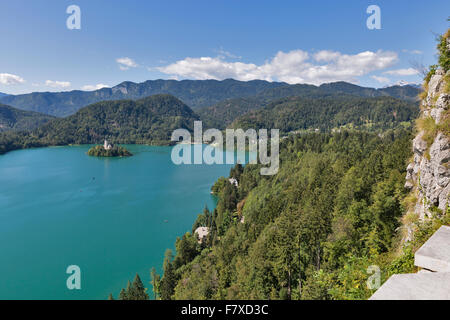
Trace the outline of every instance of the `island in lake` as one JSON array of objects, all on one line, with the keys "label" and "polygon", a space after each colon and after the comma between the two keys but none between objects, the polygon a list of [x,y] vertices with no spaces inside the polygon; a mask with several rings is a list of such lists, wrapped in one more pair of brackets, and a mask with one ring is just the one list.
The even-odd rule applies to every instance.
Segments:
[{"label": "island in lake", "polygon": [[103,146],[99,145],[93,147],[89,149],[90,150],[86,153],[90,156],[105,157],[115,157],[132,156],[132,153],[131,153],[125,148],[121,146],[115,146],[111,144],[105,139],[104,144]]}]

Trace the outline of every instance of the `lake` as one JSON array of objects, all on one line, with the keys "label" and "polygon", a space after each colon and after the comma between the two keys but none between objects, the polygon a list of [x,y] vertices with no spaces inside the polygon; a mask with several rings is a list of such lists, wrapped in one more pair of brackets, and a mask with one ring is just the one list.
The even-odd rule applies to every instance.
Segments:
[{"label": "lake", "polygon": [[[85,155],[90,146],[54,147],[14,151],[0,157],[0,299],[106,299],[109,293],[113,293],[116,299],[121,288],[138,272],[151,296],[149,268],[155,266],[160,272],[166,248],[173,248],[176,237],[190,230],[196,217],[206,205],[211,209],[215,207],[215,200],[209,189],[219,176],[228,176],[231,165],[174,165],[171,160],[171,147],[161,147],[129,145],[125,147],[135,155],[127,158],[96,158]],[[67,277],[66,270],[69,265],[78,265],[81,269],[81,290],[68,290],[66,284]]]}]

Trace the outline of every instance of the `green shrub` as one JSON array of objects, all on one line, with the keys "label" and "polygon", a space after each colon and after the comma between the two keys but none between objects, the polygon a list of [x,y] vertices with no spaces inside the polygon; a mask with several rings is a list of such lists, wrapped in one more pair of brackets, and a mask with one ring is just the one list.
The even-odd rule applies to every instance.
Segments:
[{"label": "green shrub", "polygon": [[[424,80],[425,84],[428,84],[431,78],[435,73],[438,67],[438,65],[434,64],[436,65],[431,65],[429,71],[425,77]],[[426,89],[425,91],[427,91]]]},{"label": "green shrub", "polygon": [[403,248],[403,254],[391,262],[387,269],[388,277],[389,277],[394,274],[411,273],[413,273],[417,271],[417,267],[415,267],[414,262],[414,254],[411,247],[410,246]]},{"label": "green shrub", "polygon": [[439,52],[439,64],[444,70],[446,73],[450,68],[450,51],[447,45],[447,42],[450,37],[450,29],[448,29],[447,32],[439,37],[439,42],[437,46],[437,48]]},{"label": "green shrub", "polygon": [[438,128],[442,133],[448,137],[450,136],[450,108],[443,113],[443,114],[440,122],[438,126]]}]

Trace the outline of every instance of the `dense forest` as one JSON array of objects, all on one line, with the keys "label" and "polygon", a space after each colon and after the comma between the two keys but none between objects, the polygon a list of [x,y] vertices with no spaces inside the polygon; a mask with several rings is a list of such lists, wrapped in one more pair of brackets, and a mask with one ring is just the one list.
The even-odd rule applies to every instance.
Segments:
[{"label": "dense forest", "polygon": [[192,129],[193,122],[199,118],[192,110],[179,100],[169,95],[156,95],[135,101],[131,100],[108,101],[100,102],[83,108],[74,115],[61,119],[55,119],[44,125],[30,132],[7,132],[0,135],[0,154],[13,150],[32,147],[43,146],[78,144],[94,144],[100,142],[106,137],[113,143],[132,144],[168,144],[173,130],[180,128]]},{"label": "dense forest", "polygon": [[310,98],[292,97],[272,102],[265,108],[248,112],[234,121],[231,126],[235,128],[255,128],[278,128],[281,132],[286,133],[293,131],[311,129],[318,129],[322,131],[328,131],[344,127],[369,130],[384,130],[393,128],[403,125],[407,126],[417,117],[419,110],[417,103],[407,102],[390,97],[364,98],[347,95],[322,98]]},{"label": "dense forest", "polygon": [[36,112],[20,110],[6,105],[0,104],[0,132],[11,130],[15,130],[19,131],[24,130],[31,130],[36,128],[55,118],[49,115],[41,114]]},{"label": "dense forest", "polygon": [[200,117],[207,127],[216,128],[222,130],[229,126],[235,119],[249,112],[250,111],[260,109],[267,105],[268,101],[252,97],[250,98],[244,98],[228,99],[220,102],[212,106],[199,109],[196,112]]}]

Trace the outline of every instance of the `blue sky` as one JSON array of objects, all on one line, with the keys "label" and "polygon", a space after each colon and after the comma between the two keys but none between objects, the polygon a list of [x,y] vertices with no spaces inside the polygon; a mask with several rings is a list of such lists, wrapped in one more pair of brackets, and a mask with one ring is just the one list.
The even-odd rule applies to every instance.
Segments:
[{"label": "blue sky", "polygon": [[[0,92],[16,94],[34,91],[61,91],[115,85],[126,80],[140,82],[151,79],[177,79],[236,78],[241,80],[260,79],[293,83],[320,83],[340,80],[349,81],[366,86],[380,87],[401,81],[420,82],[421,77],[412,70],[411,60],[428,65],[435,63],[435,34],[444,32],[449,26],[447,19],[450,14],[450,1],[365,1],[361,0],[345,1],[277,1],[227,0],[153,1],[131,0],[124,1],[78,0],[74,1],[56,0],[39,1],[21,0],[3,0],[0,4]],[[381,30],[370,30],[366,27],[367,7],[373,3],[381,8]],[[81,8],[81,30],[68,30],[66,8],[73,3]]]}]

